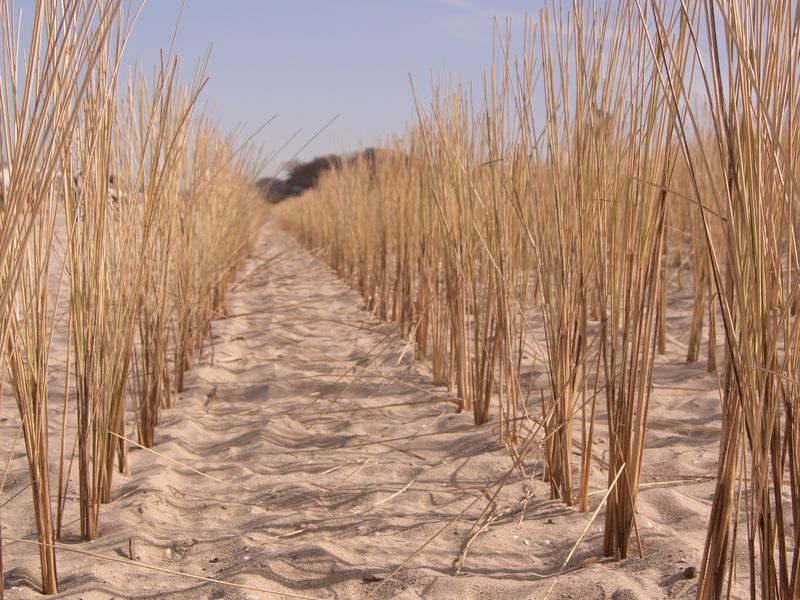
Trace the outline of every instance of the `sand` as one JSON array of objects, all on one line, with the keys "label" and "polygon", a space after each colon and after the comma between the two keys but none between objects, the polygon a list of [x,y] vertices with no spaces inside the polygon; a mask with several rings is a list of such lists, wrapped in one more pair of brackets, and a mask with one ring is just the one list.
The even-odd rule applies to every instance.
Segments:
[{"label": "sand", "polygon": [[[644,557],[615,562],[601,558],[603,512],[592,522],[592,512],[604,494],[607,473],[595,468],[592,511],[583,515],[550,499],[535,454],[515,473],[490,505],[486,492],[510,470],[510,451],[497,441],[494,423],[475,428],[470,414],[458,414],[452,394],[432,384],[428,366],[413,360],[411,347],[364,311],[363,302],[325,266],[270,223],[231,293],[228,318],[215,321],[203,356],[187,374],[186,389],[156,431],[155,453],[131,448],[131,475],[115,477],[113,502],[102,510],[100,538],[91,544],[76,541],[76,498],[68,502],[68,537],[58,552],[61,598],[281,598],[281,593],[312,598],[392,598],[525,599],[558,598],[634,600],[692,597],[714,485],[720,415],[716,378],[707,374],[704,363],[684,365],[689,311],[670,313],[668,353],[657,360],[638,524]],[[25,461],[19,445],[11,460],[1,511],[4,536],[34,539]],[[38,598],[38,563],[33,546],[5,542],[4,553],[7,599]],[[5,398],[0,419],[0,459],[6,461],[19,424],[15,407]],[[231,587],[149,569],[142,565],[234,583],[249,589]],[[601,427],[595,452],[602,459],[605,437]],[[64,352],[64,333],[57,335],[54,353]],[[54,386],[63,386],[63,373],[53,372]],[[472,526],[486,508],[477,537]]]}]

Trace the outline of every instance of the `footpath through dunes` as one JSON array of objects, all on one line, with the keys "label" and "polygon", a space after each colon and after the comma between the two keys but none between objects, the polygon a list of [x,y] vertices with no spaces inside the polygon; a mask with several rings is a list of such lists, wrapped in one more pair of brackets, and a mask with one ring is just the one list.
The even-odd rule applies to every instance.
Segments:
[{"label": "footpath through dunes", "polygon": [[[388,327],[371,318],[358,298],[330,270],[270,223],[230,295],[229,318],[215,321],[203,358],[189,373],[177,408],[164,414],[153,452],[131,449],[131,476],[115,479],[114,502],[104,510],[99,539],[93,543],[66,543],[58,552],[62,598],[365,598],[545,598],[580,598],[652,599],[690,596],[695,585],[691,570],[701,554],[713,480],[716,442],[704,422],[716,418],[714,392],[698,392],[691,396],[657,393],[653,409],[653,463],[646,470],[638,524],[646,557],[617,563],[598,559],[602,543],[602,515],[579,514],[551,500],[534,457],[511,475],[499,496],[490,496],[511,465],[508,449],[499,444],[491,424],[475,428],[470,414],[459,414],[447,390],[433,386],[427,366],[413,360],[411,348]],[[38,566],[33,549],[18,543],[5,544],[7,598],[36,598]],[[693,367],[674,372],[675,382],[692,380],[712,391],[714,383]],[[4,509],[4,534],[10,537],[25,535],[9,515],[13,504]],[[602,500],[605,474],[600,473],[593,508]],[[488,506],[479,536],[472,526]],[[224,580],[243,587],[225,586],[196,578]]]}]

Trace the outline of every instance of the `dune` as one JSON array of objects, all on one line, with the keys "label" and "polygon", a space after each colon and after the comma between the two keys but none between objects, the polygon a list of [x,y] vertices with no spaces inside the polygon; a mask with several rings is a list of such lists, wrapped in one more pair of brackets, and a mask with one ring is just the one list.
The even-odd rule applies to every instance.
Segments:
[{"label": "dune", "polygon": [[[515,471],[508,449],[499,443],[492,422],[476,428],[470,415],[458,413],[454,397],[445,388],[431,385],[431,374],[392,326],[380,323],[365,310],[362,300],[323,264],[270,222],[230,292],[228,318],[215,320],[201,358],[189,372],[176,409],[165,413],[152,451],[131,447],[129,475],[115,478],[112,503],[104,508],[99,540],[79,544],[73,522],[57,552],[62,598],[462,598],[639,599],[684,598],[694,594],[716,473],[720,411],[716,380],[701,365],[683,365],[690,303],[676,299],[670,317],[667,355],[658,357],[637,523],[642,555],[617,562],[602,557],[602,512],[594,514],[606,490],[607,474],[602,468],[604,441],[599,435],[590,511],[583,514],[550,499],[536,452]],[[11,459],[2,516],[7,599],[39,598],[36,548],[7,538],[33,539],[24,451],[18,443]],[[20,423],[7,396],[0,421],[3,454],[8,454]],[[64,355],[66,338],[57,334],[53,353]]]}]

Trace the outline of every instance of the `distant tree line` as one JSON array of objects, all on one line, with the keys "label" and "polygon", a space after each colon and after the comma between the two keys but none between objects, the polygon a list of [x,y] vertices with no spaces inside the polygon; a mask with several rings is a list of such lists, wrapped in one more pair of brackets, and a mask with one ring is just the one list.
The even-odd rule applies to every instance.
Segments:
[{"label": "distant tree line", "polygon": [[344,155],[331,154],[314,158],[308,161],[291,161],[287,166],[287,178],[265,177],[259,180],[258,184],[264,196],[268,201],[276,203],[290,197],[300,195],[315,186],[323,174],[330,170],[339,168],[343,165],[361,158],[373,161],[379,151],[374,148],[368,148],[362,152]]}]

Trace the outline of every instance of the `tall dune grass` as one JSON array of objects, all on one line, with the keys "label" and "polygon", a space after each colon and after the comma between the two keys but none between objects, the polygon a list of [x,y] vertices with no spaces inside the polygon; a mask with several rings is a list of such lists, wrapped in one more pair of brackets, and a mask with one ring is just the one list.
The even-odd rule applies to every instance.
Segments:
[{"label": "tall dune grass", "polygon": [[[63,158],[61,188],[67,232],[67,256],[73,373],[77,408],[77,462],[81,536],[89,541],[97,537],[100,502],[109,502],[115,454],[120,446],[110,432],[124,434],[124,412],[132,326],[136,314],[135,289],[136,264],[141,248],[136,248],[128,226],[131,211],[126,203],[111,200],[110,181],[115,178],[118,186],[120,177],[114,149],[119,142],[116,120],[117,92],[121,54],[127,31],[119,15],[115,27],[115,37],[99,51],[90,86],[82,105],[82,113],[75,140]],[[59,494],[62,503],[65,496],[63,482]],[[62,510],[59,510],[59,535]]]},{"label": "tall dune grass", "polygon": [[137,78],[138,87],[131,91],[132,127],[136,128],[137,153],[136,162],[136,187],[141,205],[140,231],[142,248],[147,250],[141,257],[141,273],[139,293],[138,334],[133,370],[136,392],[137,431],[139,443],[148,448],[154,444],[153,436],[162,408],[174,407],[170,353],[170,342],[173,305],[171,283],[172,267],[179,238],[178,215],[182,172],[186,168],[187,152],[193,106],[202,87],[202,79],[189,86],[179,85],[178,59],[167,60],[166,67],[157,72],[151,90],[142,77]]},{"label": "tall dune grass", "polygon": [[[180,84],[177,57],[165,58],[150,86],[134,71],[120,94],[120,58],[130,29],[119,1],[94,0],[87,2],[36,2],[28,39],[21,39],[18,17],[9,3],[2,6],[2,83],[0,89],[0,135],[3,162],[8,165],[0,216],[0,357],[3,374],[16,398],[28,461],[44,594],[59,591],[54,540],[65,533],[65,514],[73,510],[68,493],[73,477],[77,478],[79,535],[88,541],[100,535],[100,505],[111,501],[113,469],[127,470],[127,438],[132,414],[143,445],[151,446],[160,410],[174,406],[175,382],[196,356],[213,318],[224,315],[226,289],[251,248],[263,220],[264,207],[254,182],[257,170],[244,153],[206,121],[192,115],[205,81],[203,60],[193,83]],[[61,312],[69,315],[69,348],[65,380],[50,382],[51,339]],[[55,424],[47,399],[55,388],[65,393],[60,456],[54,465],[49,429]],[[64,253],[54,239],[58,230],[66,230]],[[59,471],[58,490],[54,495],[50,472]]]},{"label": "tall dune grass", "polygon": [[[324,259],[366,299],[368,307],[414,341],[418,357],[431,361],[434,382],[447,384],[478,425],[495,419],[504,441],[512,446],[521,431],[543,430],[540,449],[553,496],[587,511],[592,472],[605,471],[609,487],[603,553],[621,559],[642,548],[636,525],[636,505],[646,443],[648,410],[657,353],[665,354],[670,286],[681,289],[689,272],[694,302],[686,360],[697,361],[705,338],[709,371],[718,369],[717,332],[725,333],[726,349],[720,375],[725,387],[719,476],[698,597],[720,598],[735,564],[739,516],[746,531],[752,597],[789,598],[798,594],[797,348],[797,253],[795,238],[797,191],[798,13],[792,2],[632,1],[617,3],[553,3],[536,24],[526,25],[520,54],[512,55],[509,35],[497,36],[495,59],[479,89],[455,85],[434,88],[429,105],[417,101],[418,123],[380,153],[346,162],[323,177],[316,189],[278,209],[281,224]],[[596,429],[599,420],[608,422],[608,462],[595,461]],[[537,369],[546,368],[548,386],[531,385]],[[702,115],[695,102],[707,95],[711,114]]]},{"label": "tall dune grass", "polygon": [[[744,526],[751,597],[789,599],[800,595],[800,527],[798,499],[798,354],[796,214],[798,195],[797,114],[800,107],[800,50],[799,11],[795,2],[756,2],[706,3],[700,16],[687,20],[694,33],[694,51],[700,55],[707,46],[709,58],[702,72],[702,90],[711,108],[711,136],[701,136],[699,119],[682,89],[670,88],[676,103],[687,107],[680,121],[696,199],[702,201],[701,186],[704,179],[712,182],[713,195],[719,199],[722,236],[715,239],[710,232],[712,216],[702,211],[703,228],[711,259],[710,268],[723,320],[726,345],[719,470],[701,571],[698,598],[720,598],[729,593],[737,568],[740,524]],[[702,140],[700,144],[688,144],[692,137]]]},{"label": "tall dune grass", "polygon": [[[4,4],[1,24],[3,39],[3,85],[0,95],[2,154],[9,171],[8,189],[4,190],[0,252],[2,259],[2,349],[4,366],[18,405],[29,466],[44,593],[56,593],[57,583],[48,448],[48,370],[54,311],[50,295],[51,250],[58,207],[57,176],[78,123],[81,103],[86,96],[94,66],[106,46],[119,4],[94,2],[82,3],[38,2],[33,11],[30,35],[26,44],[20,37],[16,15],[8,4]],[[26,49],[24,62],[19,54],[20,44]]]},{"label": "tall dune grass", "polygon": [[223,135],[218,129],[201,119],[191,131],[176,212],[177,223],[175,255],[170,265],[169,284],[172,307],[169,348],[172,368],[172,399],[183,390],[185,372],[200,353],[213,319],[228,316],[227,297],[229,287],[252,248],[266,214],[263,199],[254,184],[259,167],[245,153],[237,152],[235,137]]}]

